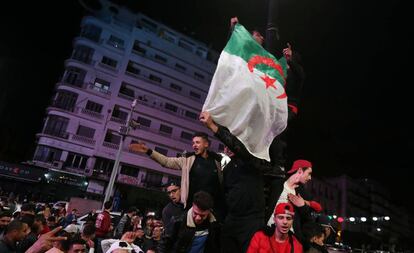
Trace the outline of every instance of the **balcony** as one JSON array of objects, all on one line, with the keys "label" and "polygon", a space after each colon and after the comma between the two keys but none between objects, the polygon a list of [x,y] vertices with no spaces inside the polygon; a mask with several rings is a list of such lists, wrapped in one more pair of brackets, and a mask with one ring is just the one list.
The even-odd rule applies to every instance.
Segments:
[{"label": "balcony", "polygon": [[49,131],[46,129],[43,133],[43,134],[52,136],[57,137],[63,139],[68,139],[69,137],[69,133],[67,132],[59,132]]},{"label": "balcony", "polygon": [[103,143],[103,147],[104,146],[108,148],[115,149],[115,150],[119,149],[119,144],[107,142],[104,141]]},{"label": "balcony", "polygon": [[104,115],[93,111],[91,111],[85,108],[82,108],[81,110],[81,114],[82,113],[89,116],[96,118],[100,120],[103,119]]},{"label": "balcony", "polygon": [[88,85],[88,89],[96,91],[108,97],[112,96],[111,95],[111,91],[110,91],[106,89],[101,88],[96,86],[92,83]]},{"label": "balcony", "polygon": [[74,141],[86,144],[93,146],[95,145],[96,141],[95,139],[94,141],[94,139],[79,135],[72,135],[72,138],[70,138]]}]

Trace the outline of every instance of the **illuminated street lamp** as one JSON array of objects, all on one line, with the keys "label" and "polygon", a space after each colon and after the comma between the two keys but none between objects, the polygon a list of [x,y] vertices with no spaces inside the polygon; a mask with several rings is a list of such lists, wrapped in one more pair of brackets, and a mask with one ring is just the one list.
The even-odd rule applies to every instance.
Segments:
[{"label": "illuminated street lamp", "polygon": [[390,217],[389,216],[386,216],[385,215],[384,220],[389,221],[390,219]]},{"label": "illuminated street lamp", "polygon": [[361,222],[366,222],[367,220],[367,218],[366,217],[362,217],[360,218]]},{"label": "illuminated street lamp", "polygon": [[374,221],[378,221],[378,217],[374,217],[376,216],[372,217],[373,222]]},{"label": "illuminated street lamp", "polygon": [[379,228],[375,229],[379,232],[381,232],[381,228]]}]

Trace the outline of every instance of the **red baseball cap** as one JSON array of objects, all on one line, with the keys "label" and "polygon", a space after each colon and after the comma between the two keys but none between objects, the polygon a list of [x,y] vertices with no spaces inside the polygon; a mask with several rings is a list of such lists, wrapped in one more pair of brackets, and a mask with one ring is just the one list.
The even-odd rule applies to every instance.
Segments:
[{"label": "red baseball cap", "polygon": [[274,215],[283,214],[288,214],[292,216],[294,216],[294,208],[292,204],[290,203],[279,203],[276,207],[274,213]]},{"label": "red baseball cap", "polygon": [[296,160],[293,164],[291,168],[287,173],[287,174],[291,174],[295,173],[298,169],[303,168],[305,168],[312,167],[312,163],[306,160]]}]

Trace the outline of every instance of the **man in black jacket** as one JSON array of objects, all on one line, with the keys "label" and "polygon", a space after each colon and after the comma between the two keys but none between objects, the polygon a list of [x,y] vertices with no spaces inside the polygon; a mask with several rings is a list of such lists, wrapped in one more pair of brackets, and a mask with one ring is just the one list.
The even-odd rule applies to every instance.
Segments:
[{"label": "man in black jacket", "polygon": [[219,252],[219,247],[218,224],[210,209],[213,207],[213,199],[209,193],[201,191],[194,194],[192,207],[180,217],[173,220],[162,236],[161,241],[158,246],[159,252],[162,253],[183,253],[194,252],[215,253]]},{"label": "man in black jacket", "polygon": [[163,208],[162,213],[162,221],[164,225],[164,227],[168,227],[170,222],[171,221],[173,217],[177,217],[181,216],[184,211],[184,207],[182,203],[180,201],[181,197],[179,196],[181,195],[180,190],[180,185],[174,182],[171,182],[167,185],[166,190],[168,195],[171,201]]},{"label": "man in black jacket", "polygon": [[[263,177],[264,171],[272,170],[271,164],[263,160],[257,158],[250,154],[242,143],[225,128],[216,124],[212,119],[208,112],[202,112],[200,116],[200,121],[206,125],[215,135],[221,141],[226,145],[226,149],[230,149],[234,155],[230,155],[232,160],[223,168],[224,182],[224,188],[227,213],[222,229],[222,252],[228,252],[237,253],[246,251],[250,240],[254,233],[259,229],[264,226],[265,208],[264,189],[264,184]],[[284,171],[278,170],[280,176],[284,175]]]}]

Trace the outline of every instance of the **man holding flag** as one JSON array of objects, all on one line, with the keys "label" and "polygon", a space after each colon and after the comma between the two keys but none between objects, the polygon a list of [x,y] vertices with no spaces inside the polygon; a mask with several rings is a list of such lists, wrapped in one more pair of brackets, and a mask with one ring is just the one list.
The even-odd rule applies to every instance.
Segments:
[{"label": "man holding flag", "polygon": [[287,98],[284,87],[286,79],[286,60],[283,58],[279,61],[262,47],[242,25],[236,24],[229,41],[221,54],[216,71],[213,78],[208,95],[203,107],[203,111],[208,111],[216,123],[225,127],[242,142],[248,151],[257,158],[270,161],[269,148],[274,138],[286,128],[288,115]]}]

